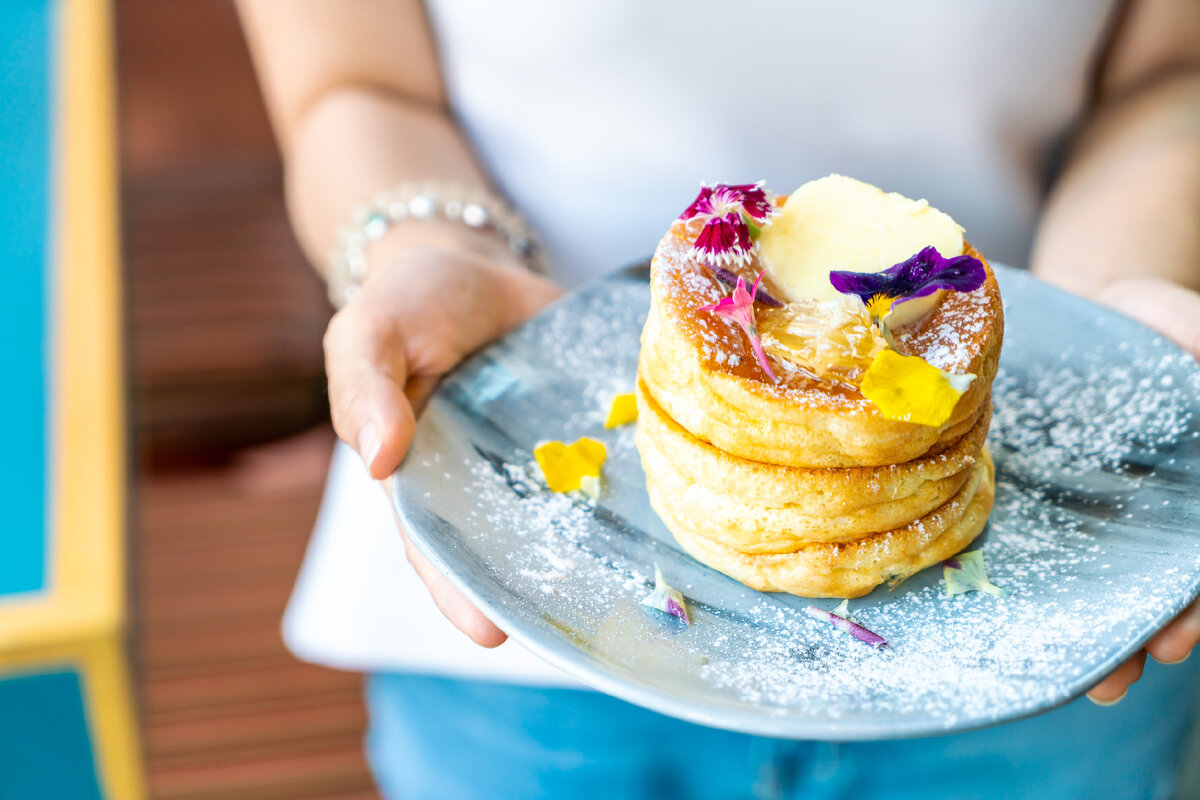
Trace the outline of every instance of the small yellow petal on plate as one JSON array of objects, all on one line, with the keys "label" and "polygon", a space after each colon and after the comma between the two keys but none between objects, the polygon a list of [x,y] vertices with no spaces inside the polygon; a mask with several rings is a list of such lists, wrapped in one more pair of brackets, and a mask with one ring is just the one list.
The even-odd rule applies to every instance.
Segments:
[{"label": "small yellow petal on plate", "polygon": [[613,397],[608,416],[604,424],[606,428],[614,428],[635,421],[637,417],[637,407],[635,395],[631,393],[617,395]]},{"label": "small yellow petal on plate", "polygon": [[586,476],[599,477],[601,468],[606,458],[606,449],[604,444],[594,439],[584,437],[569,445],[559,441],[544,442],[535,448],[534,454],[550,489],[557,492],[565,492],[581,489],[581,479]]},{"label": "small yellow petal on plate", "polygon": [[906,356],[889,349],[881,351],[863,375],[860,388],[862,392],[880,411],[885,418],[931,426],[940,426],[949,419],[958,400],[974,379],[975,375],[953,375],[936,368],[917,356]]}]

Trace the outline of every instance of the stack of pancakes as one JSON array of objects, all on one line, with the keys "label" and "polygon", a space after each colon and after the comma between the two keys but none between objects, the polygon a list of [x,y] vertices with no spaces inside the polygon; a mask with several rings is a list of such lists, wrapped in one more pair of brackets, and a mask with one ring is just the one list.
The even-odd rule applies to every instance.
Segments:
[{"label": "stack of pancakes", "polygon": [[[821,380],[776,360],[779,383],[770,380],[756,361],[746,335],[737,325],[701,308],[732,292],[690,253],[695,228],[678,221],[660,243],[652,263],[652,306],[643,332],[637,387],[639,418],[637,438],[652,506],[685,550],[702,562],[756,589],[817,597],[859,597],[886,581],[897,581],[959,552],[982,531],[994,499],[993,465],[984,444],[991,415],[990,389],[999,358],[1003,321],[999,290],[989,266],[985,284],[973,293],[946,293],[934,310],[919,321],[894,331],[899,348],[951,373],[977,375],[945,424],[935,427],[886,419],[853,385]],[[761,268],[756,257],[740,270],[749,283]],[[759,303],[757,315],[788,314],[790,307],[771,311]],[[968,244],[963,252],[984,261]]]}]

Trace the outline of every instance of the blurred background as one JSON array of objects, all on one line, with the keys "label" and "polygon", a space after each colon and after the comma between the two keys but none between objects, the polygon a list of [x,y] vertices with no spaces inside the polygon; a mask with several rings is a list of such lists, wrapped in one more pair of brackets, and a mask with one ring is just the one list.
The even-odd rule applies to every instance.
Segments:
[{"label": "blurred background", "polygon": [[319,798],[362,800],[378,797],[364,763],[361,676],[301,664],[286,651],[280,636],[281,617],[315,517],[333,442],[325,394],[320,340],[330,313],[324,290],[294,244],[283,207],[281,167],[232,0],[6,0],[0,7],[0,204],[5,234],[0,245],[12,292],[0,323],[8,384],[0,406],[12,418],[0,472],[7,513],[0,539],[0,800],[257,800]]},{"label": "blurred background", "polygon": [[121,179],[133,436],[137,446],[131,546],[135,680],[150,795],[158,800],[309,798],[360,800],[376,797],[362,754],[364,719],[359,676],[301,664],[284,649],[279,621],[313,523],[333,441],[324,391],[321,339],[330,311],[322,286],[294,243],[283,206],[281,167],[232,0],[115,0]]}]

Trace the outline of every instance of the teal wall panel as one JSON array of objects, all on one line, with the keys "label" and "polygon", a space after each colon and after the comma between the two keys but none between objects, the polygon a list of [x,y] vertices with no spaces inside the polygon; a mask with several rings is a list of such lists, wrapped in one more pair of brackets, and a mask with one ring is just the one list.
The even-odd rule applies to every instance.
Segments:
[{"label": "teal wall panel", "polygon": [[5,387],[0,394],[0,418],[9,421],[5,428],[5,457],[0,460],[0,497],[4,497],[5,517],[0,536],[0,596],[44,589],[47,569],[46,480],[46,385],[48,380],[47,279],[50,187],[52,67],[53,3],[49,0],[3,0],[0,4],[0,156],[0,213],[4,234],[0,239],[0,262],[5,284],[5,303],[0,315],[0,341],[5,343],[0,361]]},{"label": "teal wall panel", "polygon": [[79,674],[70,669],[47,673],[0,677],[0,800],[101,800],[102,796],[96,771]]}]

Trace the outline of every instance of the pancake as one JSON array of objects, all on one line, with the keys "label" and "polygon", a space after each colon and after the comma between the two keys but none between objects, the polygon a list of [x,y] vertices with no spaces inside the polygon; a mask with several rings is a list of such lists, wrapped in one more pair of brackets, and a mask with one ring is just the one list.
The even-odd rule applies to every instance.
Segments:
[{"label": "pancake", "polygon": [[812,542],[846,542],[901,526],[944,504],[962,488],[982,451],[990,417],[985,415],[945,452],[898,465],[841,469],[788,467],[738,459],[691,435],[661,409],[640,380],[637,389],[639,419],[636,440],[646,474],[674,518],[713,541],[747,552],[787,552]]},{"label": "pancake", "polygon": [[[756,362],[746,337],[735,324],[695,309],[718,301],[729,292],[690,252],[689,226],[677,222],[660,243],[651,265],[652,305],[643,333],[639,373],[654,398],[669,416],[693,435],[743,459],[799,467],[858,467],[903,463],[948,446],[968,432],[983,414],[998,363],[1003,331],[1003,316],[998,285],[988,263],[968,244],[964,252],[984,262],[987,280],[976,292],[948,294],[931,314],[914,325],[896,331],[897,341],[907,353],[920,356],[946,371],[977,375],[944,425],[935,427],[887,419],[855,389],[809,378],[799,372],[780,369],[780,383],[771,383]],[[756,261],[742,273],[753,275],[760,269]]]},{"label": "pancake", "polygon": [[898,582],[963,550],[978,536],[986,524],[994,500],[994,466],[985,447],[967,482],[947,503],[903,527],[844,544],[811,544],[787,553],[746,553],[716,542],[693,531],[674,517],[653,483],[647,484],[652,506],[670,529],[682,548],[699,561],[757,590],[786,592],[807,597],[856,598],[867,594],[884,582]]},{"label": "pancake", "polygon": [[903,464],[845,469],[801,468],[742,461],[693,436],[666,415],[638,380],[638,423],[636,441],[648,483],[653,483],[666,504],[671,506],[671,516],[709,539],[746,552],[767,553],[786,552],[810,542],[846,542],[906,524],[946,503],[963,486],[983,449],[990,413],[946,451]]},{"label": "pancake", "polygon": [[690,434],[667,415],[639,379],[637,390],[639,416],[638,445],[655,449],[691,480],[716,491],[735,485],[740,499],[777,506],[794,505],[806,513],[828,516],[840,515],[883,500],[892,500],[911,495],[920,485],[950,476],[971,464],[982,448],[990,420],[990,409],[968,432],[945,451],[900,464],[877,467],[836,468],[798,468],[740,459]]},{"label": "pancake", "polygon": [[[787,223],[770,240],[772,270],[766,270],[756,246],[734,272],[748,283],[761,272],[768,293],[789,302],[776,308],[760,300],[741,324],[701,308],[730,296],[730,287],[692,254],[703,220],[676,221],[661,240],[651,264],[651,307],[642,334],[636,391],[639,416],[636,438],[652,506],[683,548],[694,558],[756,589],[817,597],[860,597],[886,581],[897,581],[959,552],[983,530],[994,499],[993,465],[985,445],[991,414],[991,391],[1003,337],[1003,308],[994,272],[953,221],[921,201],[912,201],[836,175],[807,184],[791,196],[795,205],[776,200]],[[930,426],[888,418],[859,389],[859,381],[888,346],[955,376],[975,375],[961,396],[950,395]],[[845,264],[862,270],[883,269],[914,245],[922,251],[890,280],[906,280],[913,296],[930,274],[902,270],[939,269],[940,288],[978,286],[972,291],[944,291],[914,301],[886,319],[906,322],[888,332],[871,319],[861,298],[840,294],[829,281],[826,263]],[[761,366],[742,324],[756,327],[775,377]],[[961,249],[983,266],[982,286],[978,266],[945,262]],[[774,275],[791,287],[792,297],[771,281]],[[929,257],[929,235],[943,248]],[[949,380],[920,365],[936,382]],[[972,280],[953,282],[954,269]]]}]

